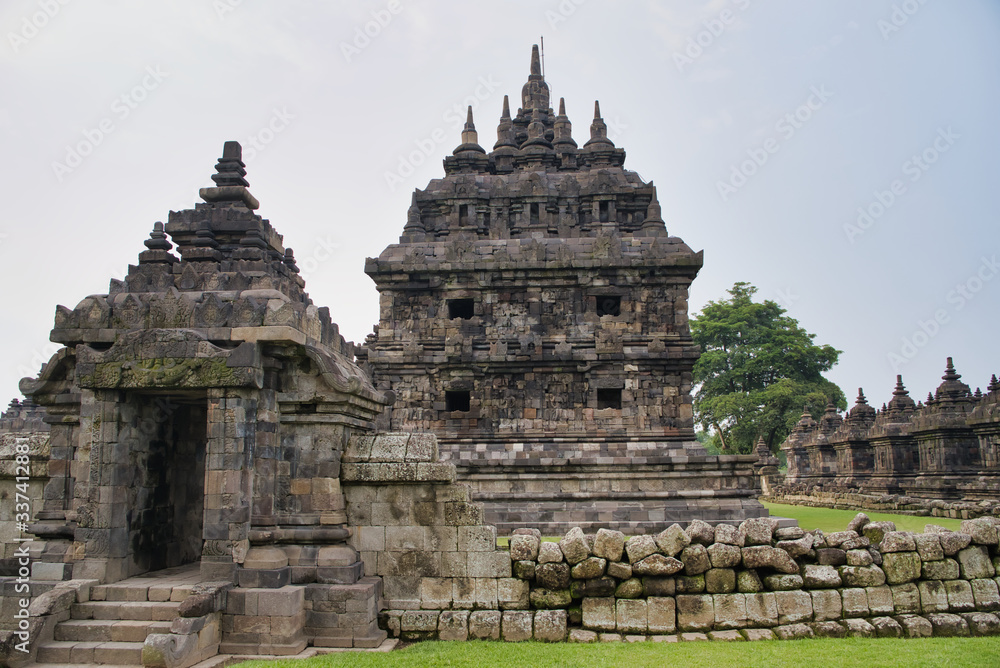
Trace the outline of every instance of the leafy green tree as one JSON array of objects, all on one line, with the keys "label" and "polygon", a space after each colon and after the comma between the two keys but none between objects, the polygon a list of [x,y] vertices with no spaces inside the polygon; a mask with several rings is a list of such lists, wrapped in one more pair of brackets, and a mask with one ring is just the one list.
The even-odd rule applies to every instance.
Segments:
[{"label": "leafy green tree", "polygon": [[841,388],[821,375],[837,363],[840,352],[829,345],[818,346],[813,343],[815,336],[800,327],[797,320],[786,315],[786,310],[773,301],[754,302],[755,287],[745,282],[737,282],[728,292],[730,298],[710,302],[691,321],[692,336],[704,351],[694,368],[695,395],[694,400],[695,418],[704,430],[711,432],[711,441],[724,453],[751,453],[759,436],[774,451],[790,432],[801,415],[803,405],[809,404],[816,418],[831,400],[840,409],[846,409],[846,398]]}]

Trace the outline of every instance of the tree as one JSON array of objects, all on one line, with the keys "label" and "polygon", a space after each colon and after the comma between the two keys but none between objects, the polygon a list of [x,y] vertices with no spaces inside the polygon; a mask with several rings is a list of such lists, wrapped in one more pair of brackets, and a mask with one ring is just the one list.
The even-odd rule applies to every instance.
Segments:
[{"label": "tree", "polygon": [[800,327],[797,320],[785,315],[786,310],[773,301],[754,302],[755,287],[745,282],[737,282],[728,292],[730,299],[709,302],[691,321],[692,337],[702,348],[702,354],[694,369],[693,379],[696,390],[694,400],[695,417],[705,431],[711,431],[713,440],[723,453],[750,453],[761,436],[773,452],[784,440],[800,417],[803,405],[808,404],[817,417],[830,401],[842,410],[846,408],[846,398],[841,388],[821,375],[836,364],[841,352],[828,345],[813,344],[814,336]]}]

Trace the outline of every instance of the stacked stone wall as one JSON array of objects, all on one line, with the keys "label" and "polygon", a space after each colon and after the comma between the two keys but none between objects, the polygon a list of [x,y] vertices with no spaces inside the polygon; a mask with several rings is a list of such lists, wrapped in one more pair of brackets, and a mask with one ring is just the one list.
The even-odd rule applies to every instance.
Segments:
[{"label": "stacked stone wall", "polygon": [[860,513],[845,531],[827,534],[795,528],[776,529],[777,521],[767,518],[750,519],[738,526],[693,522],[686,528],[675,525],[658,534],[626,537],[621,532],[602,530],[590,535],[575,527],[558,542],[543,541],[531,530],[516,531],[505,554],[511,565],[511,578],[496,578],[501,597],[469,601],[445,596],[419,599],[419,606],[394,607],[389,600],[380,621],[391,635],[408,640],[435,638],[446,640],[485,639],[589,642],[604,641],[750,640],[856,636],[879,637],[968,636],[1000,633],[1000,557],[997,532],[1000,522],[988,517],[964,522],[959,533],[931,525],[921,534],[896,531],[892,522],[871,522]]}]

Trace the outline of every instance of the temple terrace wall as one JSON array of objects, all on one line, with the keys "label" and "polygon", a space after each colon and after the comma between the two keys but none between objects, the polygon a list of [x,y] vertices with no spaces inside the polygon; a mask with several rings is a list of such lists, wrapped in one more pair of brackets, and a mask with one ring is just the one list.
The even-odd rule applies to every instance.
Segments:
[{"label": "temple terrace wall", "polygon": [[496,579],[500,594],[496,600],[420,599],[420,609],[388,608],[379,621],[392,635],[407,640],[431,639],[452,640],[480,639],[588,642],[605,641],[751,640],[857,636],[878,637],[968,636],[1000,633],[997,520],[985,518],[964,522],[959,533],[931,525],[921,534],[896,531],[891,522],[871,522],[860,513],[846,531],[828,534],[792,528],[773,530],[774,523],[766,518],[746,520],[740,527],[693,522],[684,530],[677,524],[655,536],[626,536],[606,529],[589,536],[576,527],[558,542],[543,542],[529,529],[512,537],[508,554],[513,577]]}]

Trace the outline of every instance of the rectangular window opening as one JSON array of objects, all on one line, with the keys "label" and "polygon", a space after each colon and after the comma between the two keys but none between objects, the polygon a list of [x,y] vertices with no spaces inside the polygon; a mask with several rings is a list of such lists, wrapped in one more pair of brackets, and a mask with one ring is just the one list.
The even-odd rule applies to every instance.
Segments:
[{"label": "rectangular window opening", "polygon": [[621,296],[599,296],[595,297],[597,302],[596,306],[597,316],[619,316],[621,311]]},{"label": "rectangular window opening", "polygon": [[446,410],[451,411],[468,412],[470,409],[470,391],[449,391],[445,391]]},{"label": "rectangular window opening", "polygon": [[530,220],[531,224],[536,225],[539,223],[540,216],[539,211],[539,203],[530,203]]},{"label": "rectangular window opening", "polygon": [[600,222],[609,222],[609,202],[605,200],[599,202],[599,216]]},{"label": "rectangular window opening", "polygon": [[448,317],[451,319],[471,319],[474,315],[474,299],[452,299],[448,301]]},{"label": "rectangular window opening", "polygon": [[469,218],[468,205],[459,205],[459,226],[462,227],[468,226],[468,220]]},{"label": "rectangular window opening", "polygon": [[621,409],[622,401],[622,389],[601,388],[597,390],[597,405],[598,409]]}]

